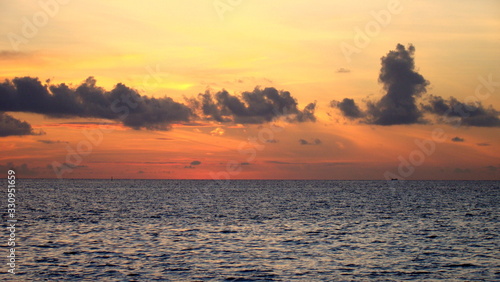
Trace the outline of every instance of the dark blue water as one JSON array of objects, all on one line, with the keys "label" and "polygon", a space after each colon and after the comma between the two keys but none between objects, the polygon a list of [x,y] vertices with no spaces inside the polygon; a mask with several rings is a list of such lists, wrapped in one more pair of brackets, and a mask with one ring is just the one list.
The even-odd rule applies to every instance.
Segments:
[{"label": "dark blue water", "polygon": [[[231,181],[219,183],[208,181],[122,180],[111,181],[99,180],[21,180],[17,182],[17,217],[16,276],[6,273],[8,268],[4,262],[0,279],[6,281],[224,281],[394,281],[489,281],[500,280],[500,227],[499,222],[500,182],[420,181],[397,182],[391,189],[385,181]],[[3,254],[7,254],[7,232],[2,243]]]}]

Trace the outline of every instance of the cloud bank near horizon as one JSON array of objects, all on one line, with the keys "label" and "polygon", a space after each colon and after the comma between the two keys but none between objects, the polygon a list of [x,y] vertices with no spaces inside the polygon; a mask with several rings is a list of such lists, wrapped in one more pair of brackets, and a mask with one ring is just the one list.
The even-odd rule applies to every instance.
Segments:
[{"label": "cloud bank near horizon", "polygon": [[[135,129],[167,130],[175,123],[185,123],[198,120],[209,120],[223,123],[258,124],[269,122],[278,117],[284,117],[287,122],[313,122],[317,120],[314,114],[316,103],[309,103],[303,110],[299,110],[297,100],[287,91],[279,91],[275,88],[255,89],[250,92],[244,92],[240,95],[231,95],[225,89],[214,94],[207,92],[191,98],[186,98],[186,103],[179,103],[168,97],[156,98],[140,95],[138,91],[119,82],[110,92],[97,85],[97,81],[92,77],[87,78],[84,82],[76,87],[71,87],[63,83],[58,85],[42,84],[39,78],[25,77],[17,77],[11,80],[6,80],[0,84],[0,112],[24,112],[42,114],[49,117],[66,118],[76,117],[108,119],[120,122],[125,126]],[[15,135],[27,135],[34,134],[30,124],[18,120],[7,114],[0,114],[0,137]]]},{"label": "cloud bank near horizon", "polygon": [[[18,77],[0,82],[0,137],[31,135],[41,134],[35,132],[29,123],[19,120],[3,112],[24,112],[41,114],[49,117],[68,118],[77,117],[106,119],[119,122],[132,129],[167,130],[175,123],[187,123],[197,121],[211,121],[221,123],[250,124],[262,124],[281,117],[287,122],[316,122],[316,102],[309,103],[303,109],[299,109],[297,99],[292,96],[290,92],[270,87],[262,89],[257,87],[252,91],[245,91],[238,95],[231,94],[224,89],[215,93],[207,91],[192,97],[185,97],[184,103],[178,102],[169,97],[156,98],[142,95],[136,90],[121,83],[116,84],[110,91],[98,86],[95,78],[89,77],[78,86],[72,87],[64,83],[58,84],[43,83],[36,77]],[[500,127],[500,113],[491,106],[485,107],[478,101],[474,104],[462,102],[453,97],[446,99],[440,96],[426,94],[430,83],[415,68],[415,47],[410,44],[406,47],[398,43],[395,50],[391,50],[381,58],[381,67],[378,80],[383,86],[385,93],[379,100],[367,100],[362,108],[354,99],[345,98],[340,101],[332,100],[330,106],[339,110],[343,117],[363,123],[383,126],[421,124],[430,122],[423,116],[428,115],[438,116],[435,122],[478,127]]]}]

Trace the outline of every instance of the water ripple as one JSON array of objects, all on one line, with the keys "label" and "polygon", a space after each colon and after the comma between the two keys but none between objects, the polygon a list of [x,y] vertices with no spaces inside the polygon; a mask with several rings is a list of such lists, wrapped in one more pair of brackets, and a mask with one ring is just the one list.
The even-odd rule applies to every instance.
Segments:
[{"label": "water ripple", "polygon": [[[15,250],[19,255],[17,281],[76,281],[87,280],[120,281],[356,281],[371,280],[394,281],[450,280],[459,281],[492,281],[500,279],[499,238],[500,232],[499,219],[500,187],[498,182],[445,182],[411,181],[394,190],[388,189],[385,182],[369,181],[230,181],[227,186],[214,187],[210,181],[167,181],[151,180],[137,181],[67,180],[61,181],[39,180],[23,180],[19,185],[20,228],[18,233],[23,243]],[[6,281],[13,278],[2,272],[0,278]]]}]

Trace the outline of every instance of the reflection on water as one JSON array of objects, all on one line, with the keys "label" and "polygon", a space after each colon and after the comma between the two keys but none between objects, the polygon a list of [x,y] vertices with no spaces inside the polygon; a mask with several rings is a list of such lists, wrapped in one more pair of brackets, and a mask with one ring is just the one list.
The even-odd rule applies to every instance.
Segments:
[{"label": "reflection on water", "polygon": [[[40,280],[57,281],[103,280],[110,281],[344,281],[368,279],[390,281],[413,280],[500,280],[499,229],[500,182],[400,182],[395,190],[387,188],[385,182],[369,181],[232,181],[222,187],[208,181],[172,181],[130,180],[126,181],[82,180],[49,181],[19,180],[18,189],[19,245],[17,249],[19,272],[15,277],[18,281]],[[0,279],[12,279],[5,269]]]}]

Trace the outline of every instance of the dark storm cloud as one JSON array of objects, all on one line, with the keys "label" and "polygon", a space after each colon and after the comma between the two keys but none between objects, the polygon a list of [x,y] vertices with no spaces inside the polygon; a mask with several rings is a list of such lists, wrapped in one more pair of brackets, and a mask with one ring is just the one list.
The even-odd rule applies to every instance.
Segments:
[{"label": "dark storm cloud", "polygon": [[341,111],[342,115],[350,119],[355,119],[360,118],[364,116],[364,114],[360,109],[353,99],[345,98],[340,102],[336,101],[331,101],[330,103],[331,107],[337,108]]},{"label": "dark storm cloud", "polygon": [[[439,96],[422,97],[426,92],[426,87],[430,84],[422,75],[415,71],[415,64],[414,59],[415,47],[411,44],[406,48],[399,43],[394,50],[390,51],[387,55],[381,58],[381,68],[379,76],[379,81],[387,93],[378,101],[367,101],[366,106],[366,111],[362,111],[352,99],[345,98],[342,102],[332,101],[331,106],[340,110],[342,115],[350,119],[360,119],[364,123],[380,125],[390,125],[424,123],[423,117],[424,113],[439,115],[439,122],[450,123],[469,126],[484,127],[500,127],[500,112],[490,107],[486,108],[479,102],[473,105],[461,102],[452,97],[447,100]],[[419,105],[415,100],[421,97],[426,102]]]},{"label": "dark storm cloud", "polygon": [[415,71],[414,57],[415,47],[410,44],[407,49],[402,45],[398,44],[395,50],[390,51],[386,56],[381,59],[382,66],[379,77],[379,82],[383,83],[386,94],[377,102],[371,102],[367,103],[369,119],[369,123],[381,125],[409,124],[418,123],[423,115],[416,105],[415,99],[426,92],[426,86],[429,84],[422,75]]},{"label": "dark storm cloud", "polygon": [[119,83],[110,91],[106,91],[102,88],[96,86],[96,80],[91,77],[74,89],[64,84],[46,86],[42,84],[37,78],[25,77],[16,78],[11,81],[8,80],[0,84],[0,111],[14,111],[38,113],[53,117],[69,117],[76,116],[80,117],[101,118],[120,121],[126,126],[136,129],[144,128],[153,129],[167,129],[170,124],[175,122],[188,121],[191,115],[191,111],[187,106],[173,101],[170,97],[158,98],[151,98],[139,95],[137,91]]},{"label": "dark storm cloud", "polygon": [[430,96],[428,103],[423,105],[423,109],[427,112],[443,117],[447,121],[454,118],[462,125],[481,127],[500,127],[500,117],[499,119],[500,112],[491,107],[486,108],[479,102],[472,104],[467,104],[459,101],[455,98],[451,97],[447,100],[444,99],[438,96]]},{"label": "dark storm cloud", "polygon": [[243,92],[240,96],[231,95],[225,90],[212,94],[208,92],[198,95],[198,97],[187,99],[188,103],[192,107],[197,109],[201,117],[221,122],[233,122],[243,124],[259,124],[271,121],[275,118],[282,116],[286,117],[289,122],[298,122],[317,121],[314,114],[316,103],[310,103],[302,110],[298,109],[296,100],[288,91],[279,91],[274,88],[266,88],[264,89],[256,88],[251,92]]},{"label": "dark storm cloud", "polygon": [[414,57],[415,47],[411,44],[406,49],[404,45],[398,44],[396,50],[392,50],[385,56],[381,58],[381,68],[379,78],[379,82],[383,84],[383,87],[386,93],[379,101],[371,101],[366,103],[367,109],[366,113],[362,112],[352,99],[345,99],[341,102],[336,103],[333,101],[331,105],[339,108],[344,116],[352,119],[364,117],[364,122],[372,124],[381,125],[413,124],[421,122],[422,113],[418,108],[415,99],[426,92],[426,86],[429,84],[422,75],[415,71]]},{"label": "dark storm cloud", "polygon": [[36,134],[33,130],[32,126],[28,123],[24,121],[21,121],[5,113],[0,112],[0,137],[15,136],[30,135],[34,135]]},{"label": "dark storm cloud", "polygon": [[[186,99],[191,108],[200,110],[202,115],[214,120],[218,122],[229,122],[230,120],[228,117],[229,113],[222,113],[221,108],[214,99],[213,95],[208,91],[203,94],[198,94],[198,98],[190,98]],[[222,92],[218,92],[217,95]]]},{"label": "dark storm cloud", "polygon": [[258,124],[270,121],[277,117],[282,116],[286,118],[288,122],[304,122],[317,120],[314,114],[316,103],[310,103],[303,110],[299,110],[295,99],[288,91],[279,91],[274,88],[256,89],[251,92],[244,92],[239,96],[232,95],[225,91],[220,91],[213,95],[208,92],[200,95],[196,98],[187,99],[188,105],[176,102],[169,97],[153,98],[141,95],[135,90],[119,83],[109,92],[97,86],[94,78],[90,77],[76,87],[71,87],[65,84],[52,85],[42,84],[38,78],[22,77],[0,83],[0,111],[25,112],[37,113],[52,117],[66,118],[71,117],[99,118],[112,120],[120,122],[124,125],[136,129],[145,128],[155,130],[164,130],[169,128],[171,124],[179,122],[188,123],[196,118],[195,111],[199,112],[199,117],[220,122],[231,122],[245,124]]},{"label": "dark storm cloud", "polygon": [[451,141],[456,142],[464,142],[465,140],[464,139],[457,136],[457,137],[452,138]]}]

